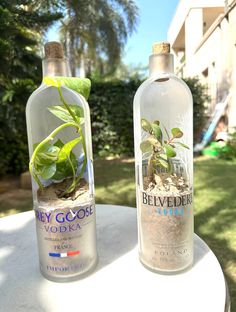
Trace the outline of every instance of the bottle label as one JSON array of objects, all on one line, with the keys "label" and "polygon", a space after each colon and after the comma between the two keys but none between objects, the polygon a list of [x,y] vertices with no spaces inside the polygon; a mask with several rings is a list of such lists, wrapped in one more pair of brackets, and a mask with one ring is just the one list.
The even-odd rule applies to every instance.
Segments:
[{"label": "bottle label", "polygon": [[42,207],[35,209],[37,237],[38,239],[40,265],[42,272],[49,276],[72,276],[87,271],[87,267],[91,266],[91,262],[94,261],[94,255],[96,255],[95,213],[95,209],[94,200],[89,203],[90,204],[78,206],[72,208],[48,209],[42,208]]},{"label": "bottle label", "polygon": [[154,269],[174,271],[186,266],[186,263],[191,262],[192,256],[193,215],[192,200],[192,192],[186,191],[177,195],[164,195],[152,194],[145,191],[140,191],[140,198],[141,207],[140,212],[140,228],[141,260],[148,266]]}]

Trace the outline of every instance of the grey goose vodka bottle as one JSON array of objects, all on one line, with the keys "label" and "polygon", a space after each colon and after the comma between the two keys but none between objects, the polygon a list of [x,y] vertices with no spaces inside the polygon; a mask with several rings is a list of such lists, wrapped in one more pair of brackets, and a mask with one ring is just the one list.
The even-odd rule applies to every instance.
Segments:
[{"label": "grey goose vodka bottle", "polygon": [[[61,44],[57,42],[50,42],[45,45],[45,57],[43,61],[43,83],[30,97],[27,104],[26,113],[31,175],[32,179],[33,203],[35,213],[40,269],[42,274],[47,278],[54,281],[68,281],[86,273],[96,266],[97,260],[94,191],[90,117],[88,104],[85,98],[76,89],[77,84],[81,82],[76,78],[69,78],[70,72]],[[72,81],[73,89],[69,88]],[[89,83],[85,79],[84,83]]]}]

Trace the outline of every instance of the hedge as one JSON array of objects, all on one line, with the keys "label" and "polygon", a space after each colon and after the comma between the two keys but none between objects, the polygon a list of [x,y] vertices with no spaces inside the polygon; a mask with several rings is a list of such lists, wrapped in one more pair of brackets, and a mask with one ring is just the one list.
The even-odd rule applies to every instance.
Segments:
[{"label": "hedge", "polygon": [[[142,82],[137,80],[127,82],[117,81],[119,82],[96,83],[93,84],[89,100],[91,111],[93,142],[94,156],[121,155],[133,156],[134,151],[133,147],[133,98],[136,91]],[[198,77],[186,78],[184,79],[192,92],[194,105],[194,142],[197,143],[200,139],[201,132],[205,124],[204,103],[209,100],[205,87],[200,83]]]},{"label": "hedge", "polygon": [[136,91],[141,82],[139,81],[130,81],[128,82],[119,81],[115,82],[96,83],[92,84],[92,88],[89,101],[91,112],[92,133],[93,141],[93,148],[95,156],[122,155],[133,156],[133,98]]}]

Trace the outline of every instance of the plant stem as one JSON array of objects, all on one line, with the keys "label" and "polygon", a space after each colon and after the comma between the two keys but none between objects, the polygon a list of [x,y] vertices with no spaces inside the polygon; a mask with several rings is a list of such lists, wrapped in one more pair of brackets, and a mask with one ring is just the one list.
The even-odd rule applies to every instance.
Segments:
[{"label": "plant stem", "polygon": [[76,183],[75,172],[74,167],[71,161],[70,157],[67,158],[71,166],[73,174],[73,181],[71,185],[62,193],[60,197],[62,197],[66,194],[68,193],[68,194],[72,192],[75,188],[76,187]]},{"label": "plant stem", "polygon": [[152,154],[153,155],[149,158],[148,162],[147,173],[149,181],[149,183],[153,182],[154,178],[154,168],[153,163],[154,155]]},{"label": "plant stem", "polygon": [[170,140],[170,136],[165,126],[164,125],[164,129],[166,133],[168,140]]},{"label": "plant stem", "polygon": [[61,88],[59,85],[58,90],[60,98],[61,101],[66,108],[73,119],[77,124],[78,122],[78,121],[75,114],[74,113],[71,109],[67,102],[65,100],[62,94]]},{"label": "plant stem", "polygon": [[87,164],[87,155],[86,146],[82,129],[79,123],[78,124],[78,119],[77,119],[75,114],[74,113],[70,108],[68,104],[65,100],[63,96],[61,91],[61,87],[59,85],[58,90],[60,97],[61,101],[68,111],[73,119],[76,123],[77,124],[77,128],[80,134],[83,148],[84,152],[84,159],[82,167],[80,173],[76,179],[75,180],[75,185],[77,184],[83,175],[84,172]]},{"label": "plant stem", "polygon": [[175,138],[173,136],[172,138],[169,138],[168,142],[167,140],[167,144],[168,144],[172,143]]},{"label": "plant stem", "polygon": [[84,159],[82,167],[80,173],[76,179],[76,183],[78,183],[81,178],[82,177],[86,167],[87,163],[87,155],[86,146],[83,134],[81,127],[79,127],[79,132],[81,136],[82,140],[81,139],[82,143],[82,144],[84,152]]}]

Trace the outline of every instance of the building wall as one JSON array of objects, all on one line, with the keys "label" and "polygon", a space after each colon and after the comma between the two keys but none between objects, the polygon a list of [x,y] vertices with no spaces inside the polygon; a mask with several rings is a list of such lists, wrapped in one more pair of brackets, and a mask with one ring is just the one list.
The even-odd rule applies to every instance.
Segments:
[{"label": "building wall", "polygon": [[229,44],[228,48],[229,54],[229,58],[227,55],[228,60],[228,64],[227,65],[229,69],[230,75],[230,79],[229,83],[232,94],[232,99],[230,103],[229,112],[229,127],[231,128],[236,127],[236,5],[229,14]]},{"label": "building wall", "polygon": [[[208,113],[212,115],[216,103],[223,100],[230,92],[232,96],[227,109],[229,131],[233,131],[236,126],[236,0],[228,0],[227,7],[222,6],[222,1],[210,0],[211,8],[208,1],[204,1],[205,5],[200,8],[199,1],[188,1],[189,6],[186,8],[187,4],[186,0],[182,0],[172,21],[169,31],[168,39],[172,47],[175,57],[176,69],[180,75],[190,77],[197,76],[201,79],[202,83],[207,84],[211,101],[208,108]],[[172,29],[179,29],[179,32],[172,33]],[[185,13],[180,13],[181,5]],[[227,8],[231,10],[226,14]]]},{"label": "building wall", "polygon": [[168,31],[168,38],[169,42],[174,42],[175,39],[180,31],[182,27],[191,8],[208,8],[215,7],[213,8],[220,7],[224,7],[225,1],[226,0],[180,0],[175,14],[174,16],[171,24]]}]

